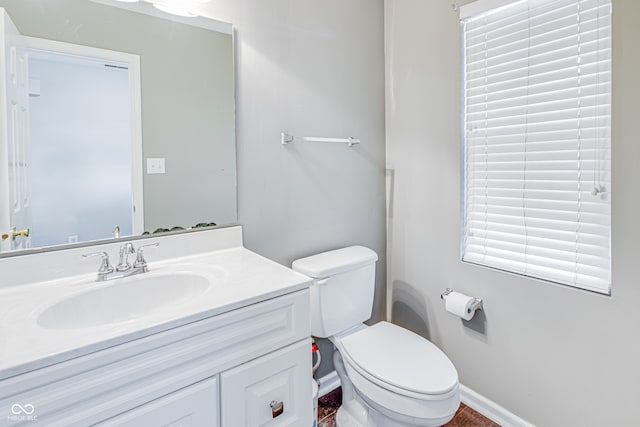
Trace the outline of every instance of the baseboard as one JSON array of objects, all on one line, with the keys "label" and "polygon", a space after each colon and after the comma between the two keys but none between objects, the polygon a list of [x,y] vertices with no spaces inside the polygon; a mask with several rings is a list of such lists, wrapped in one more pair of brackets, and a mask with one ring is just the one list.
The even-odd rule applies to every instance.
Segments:
[{"label": "baseboard", "polygon": [[461,401],[466,405],[490,419],[503,427],[535,427],[534,425],[526,421],[494,402],[476,392],[461,384],[460,383]]},{"label": "baseboard", "polygon": [[341,383],[337,373],[334,369],[333,371],[318,379],[319,385],[319,397],[321,397],[340,387]]}]

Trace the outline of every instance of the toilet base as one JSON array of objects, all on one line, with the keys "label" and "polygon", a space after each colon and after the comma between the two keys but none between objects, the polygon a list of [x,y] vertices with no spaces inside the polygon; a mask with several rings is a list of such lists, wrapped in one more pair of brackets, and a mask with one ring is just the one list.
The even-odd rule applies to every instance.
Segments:
[{"label": "toilet base", "polygon": [[338,410],[336,417],[336,427],[415,427],[415,424],[407,424],[392,420],[367,405],[357,397],[343,404]]},{"label": "toilet base", "polygon": [[363,427],[367,426],[368,411],[364,406],[355,400],[352,400],[348,402],[344,402],[337,412],[336,417],[336,427]]}]

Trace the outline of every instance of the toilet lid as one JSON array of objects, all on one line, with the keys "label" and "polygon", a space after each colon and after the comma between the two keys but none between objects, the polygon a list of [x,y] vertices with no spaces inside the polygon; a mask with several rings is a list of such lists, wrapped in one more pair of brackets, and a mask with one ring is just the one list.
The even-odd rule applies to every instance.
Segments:
[{"label": "toilet lid", "polygon": [[359,368],[374,378],[398,388],[422,394],[437,395],[446,393],[454,388],[458,382],[457,372],[452,363],[443,352],[430,342],[418,335],[403,328],[387,322],[380,322],[372,326],[356,332],[341,339],[341,344],[349,359],[356,364],[355,368]]}]

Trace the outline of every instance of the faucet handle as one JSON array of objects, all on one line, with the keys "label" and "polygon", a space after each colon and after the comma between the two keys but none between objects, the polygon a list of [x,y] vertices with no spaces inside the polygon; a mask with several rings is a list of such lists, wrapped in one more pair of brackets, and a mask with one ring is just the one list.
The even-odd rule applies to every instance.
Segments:
[{"label": "faucet handle", "polygon": [[97,256],[102,256],[102,261],[98,271],[99,274],[106,274],[110,273],[114,271],[114,269],[109,260],[109,256],[107,252],[100,251],[102,252],[97,252],[93,253],[83,254],[82,257],[87,258]]},{"label": "faucet handle", "polygon": [[139,246],[136,252],[136,259],[133,265],[134,268],[146,268],[147,264],[143,254],[144,250],[144,248],[149,247],[158,247],[159,243],[158,242],[150,244]]}]

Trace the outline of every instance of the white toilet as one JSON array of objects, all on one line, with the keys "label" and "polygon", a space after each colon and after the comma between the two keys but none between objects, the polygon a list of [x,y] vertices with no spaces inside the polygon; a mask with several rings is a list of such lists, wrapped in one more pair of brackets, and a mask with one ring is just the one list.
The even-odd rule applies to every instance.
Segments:
[{"label": "white toilet", "polygon": [[371,315],[374,293],[376,252],[361,246],[353,246],[295,260],[292,265],[293,269],[314,279],[311,289],[311,333],[317,337],[327,337],[335,344],[334,363],[342,384],[343,403],[338,411],[336,419],[338,427],[442,426],[453,417],[460,403],[458,376],[456,369],[444,353],[426,339],[403,328],[385,321],[369,326],[363,324]]}]

